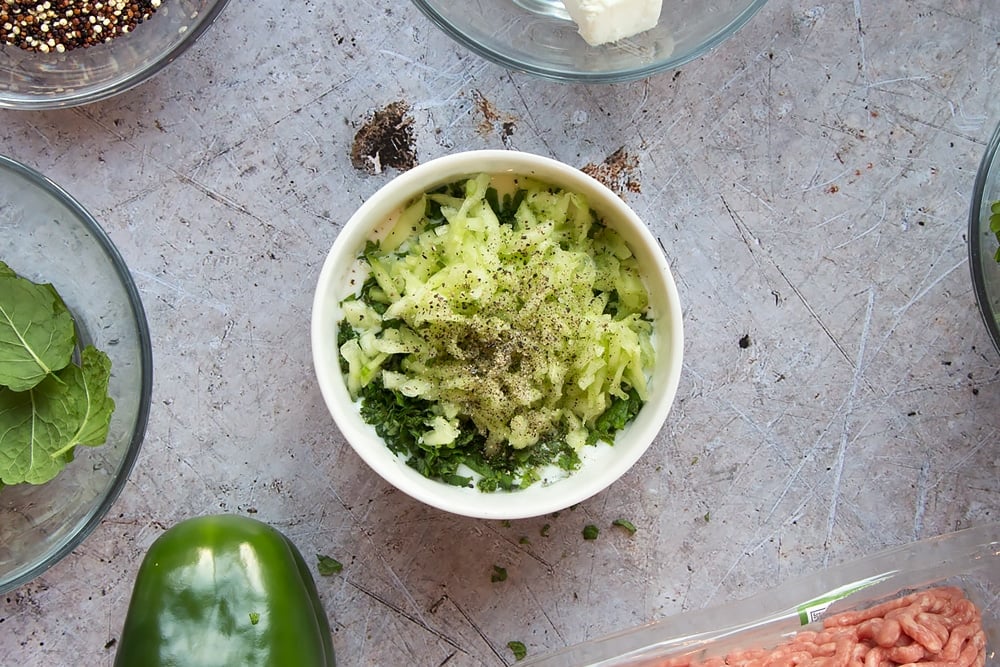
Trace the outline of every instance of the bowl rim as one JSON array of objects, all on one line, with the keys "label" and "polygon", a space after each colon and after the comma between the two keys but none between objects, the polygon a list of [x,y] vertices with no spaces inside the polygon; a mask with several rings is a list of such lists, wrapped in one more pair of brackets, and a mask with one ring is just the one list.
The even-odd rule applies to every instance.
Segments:
[{"label": "bowl rim", "polygon": [[[47,110],[80,106],[107,99],[133,89],[152,78],[187,51],[211,26],[229,3],[229,0],[216,0],[195,25],[184,32],[184,36],[159,58],[136,70],[110,80],[71,89],[62,94],[32,95],[14,95],[5,88],[0,87],[0,109],[29,110]],[[1,49],[7,45],[0,45]]]},{"label": "bowl rim", "polygon": [[[622,477],[647,451],[662,428],[676,397],[683,359],[683,318],[678,291],[661,245],[638,215],[615,193],[585,172],[555,159],[521,151],[499,150],[473,150],[450,154],[426,162],[391,179],[363,202],[339,231],[325,259],[318,278],[312,306],[311,341],[314,370],[325,405],[349,445],[370,468],[392,486],[424,504],[458,515],[487,519],[520,519],[559,511],[594,496]],[[549,486],[537,485],[513,492],[486,493],[454,487],[422,477],[397,457],[361,418],[345,387],[335,344],[337,320],[328,316],[336,311],[343,296],[346,264],[351,264],[373,228],[365,219],[382,219],[410,198],[437,185],[485,171],[531,175],[571,190],[576,187],[603,192],[601,202],[589,202],[606,217],[619,216],[628,220],[622,228],[641,241],[647,280],[656,280],[657,292],[663,294],[663,307],[658,315],[667,338],[656,347],[663,356],[652,378],[656,384],[647,403],[626,430],[633,437],[628,446],[615,444],[615,456],[573,472],[569,479],[577,478],[570,487],[562,486],[558,494],[544,491],[567,480]],[[499,496],[513,499],[507,503],[495,501]],[[605,455],[612,447],[603,445]]]},{"label": "bowl rim", "polygon": [[1000,156],[1000,123],[998,123],[983,155],[976,176],[970,208],[968,227],[968,257],[973,288],[981,317],[989,333],[995,349],[1000,353],[1000,324],[997,320],[997,315],[991,312],[989,307],[990,297],[986,283],[986,278],[983,268],[984,256],[981,228],[982,219],[981,212],[985,199],[987,182],[992,172],[991,167]]},{"label": "bowl rim", "polygon": [[136,327],[141,368],[141,384],[135,425],[124,457],[120,462],[113,481],[103,498],[81,522],[77,529],[71,532],[40,561],[9,580],[0,582],[0,594],[15,589],[33,580],[60,561],[75,549],[96,529],[121,493],[133,469],[145,437],[151,405],[153,377],[152,345],[148,324],[140,296],[131,274],[119,251],[101,225],[78,200],[62,187],[35,169],[4,155],[0,155],[0,170],[10,171],[22,177],[70,210],[88,230],[109,259],[127,295]]},{"label": "bowl rim", "polygon": [[452,39],[469,50],[493,63],[509,69],[564,83],[622,83],[638,80],[678,68],[704,56],[738,32],[767,4],[768,0],[751,0],[746,8],[732,21],[718,30],[697,48],[682,54],[673,55],[661,61],[643,67],[623,68],[598,72],[583,72],[561,68],[546,68],[486,47],[466,35],[424,0],[411,0],[416,7],[434,24]]}]

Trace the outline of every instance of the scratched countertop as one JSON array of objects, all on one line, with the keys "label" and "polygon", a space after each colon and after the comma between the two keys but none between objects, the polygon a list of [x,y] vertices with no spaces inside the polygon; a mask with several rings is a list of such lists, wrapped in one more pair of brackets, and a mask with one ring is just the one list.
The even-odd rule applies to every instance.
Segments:
[{"label": "scratched countertop", "polygon": [[[499,666],[515,663],[507,641],[522,641],[531,656],[671,615],[750,596],[785,580],[892,546],[1000,519],[1000,361],[977,311],[967,258],[967,223],[976,169],[1000,114],[1000,8],[995,0],[773,0],[731,40],[684,68],[623,85],[569,85],[506,70],[462,49],[408,4],[324,3],[233,2],[199,43],[155,78],[111,100],[69,110],[0,113],[0,151],[48,175],[82,202],[104,225],[134,274],[150,322],[155,369],[152,410],[143,449],[124,491],[98,529],[69,556],[38,578],[0,598],[0,664],[110,666],[137,568],[146,549],[165,527],[194,514],[244,513],[276,525],[307,555],[328,554],[345,564],[342,573],[317,579],[341,665]],[[661,242],[679,287],[685,318],[685,356],[678,398],[652,448],[618,483],[569,511],[510,523],[455,517],[417,503],[377,478],[348,446],[325,409],[313,375],[308,336],[312,290],[324,257],[347,216],[368,196],[407,166],[461,149],[506,148],[542,153],[596,173],[634,207]],[[363,142],[387,116],[403,120],[399,154],[374,169]],[[610,527],[620,517],[636,525],[635,535]],[[586,523],[603,528],[595,541],[581,538]],[[494,565],[507,569],[507,581],[490,581]]]}]

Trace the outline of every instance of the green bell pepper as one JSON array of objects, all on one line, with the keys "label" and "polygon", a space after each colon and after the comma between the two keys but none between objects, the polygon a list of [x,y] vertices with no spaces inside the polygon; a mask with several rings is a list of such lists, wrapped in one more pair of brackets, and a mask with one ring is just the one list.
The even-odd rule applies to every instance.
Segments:
[{"label": "green bell pepper", "polygon": [[151,545],[138,571],[116,655],[115,667],[335,667],[330,627],[311,574],[297,547],[277,529],[254,519],[233,515],[216,515],[187,519],[170,528]]}]

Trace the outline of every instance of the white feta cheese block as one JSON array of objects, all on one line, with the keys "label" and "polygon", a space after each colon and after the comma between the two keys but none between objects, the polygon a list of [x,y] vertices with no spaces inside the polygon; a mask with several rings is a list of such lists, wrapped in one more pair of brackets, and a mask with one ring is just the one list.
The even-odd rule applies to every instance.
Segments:
[{"label": "white feta cheese block", "polygon": [[564,7],[578,27],[579,32],[587,43],[594,46],[615,41],[641,33],[656,26],[661,12],[662,0],[563,0]]}]

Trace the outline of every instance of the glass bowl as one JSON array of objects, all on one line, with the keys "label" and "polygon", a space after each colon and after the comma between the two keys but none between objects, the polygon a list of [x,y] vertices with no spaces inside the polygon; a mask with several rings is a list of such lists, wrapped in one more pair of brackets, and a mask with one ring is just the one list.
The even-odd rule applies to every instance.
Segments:
[{"label": "glass bowl", "polygon": [[102,446],[76,446],[74,459],[52,480],[41,485],[17,484],[0,488],[0,593],[29,582],[74,549],[93,531],[120,493],[138,455],[146,427],[152,388],[152,356],[148,328],[140,298],[124,261],[97,221],[70,195],[44,176],[13,160],[0,156],[0,239],[0,258],[21,276],[37,283],[52,283],[73,315],[81,344],[92,344],[109,355],[112,365],[108,391],[115,403],[107,440]]},{"label": "glass bowl", "polygon": [[178,57],[204,33],[222,11],[228,0],[162,0],[162,4],[145,20],[128,33],[120,34],[109,41],[86,47],[71,48],[61,52],[42,53],[7,44],[7,30],[0,41],[0,108],[31,110],[76,106],[107,98],[133,88],[153,76]]},{"label": "glass bowl", "polygon": [[[337,235],[317,281],[312,310],[311,343],[315,370],[323,398],[336,424],[359,457],[382,478],[411,497],[433,507],[459,515],[489,519],[520,519],[562,510],[595,495],[619,479],[645,453],[658,434],[673,403],[679,382],[683,350],[682,311],[676,286],[661,247],[646,225],[617,194],[576,168],[547,157],[509,150],[478,150],[451,154],[428,161],[392,179],[361,205]],[[656,358],[650,374],[647,400],[633,420],[615,435],[613,446],[602,442],[580,448],[581,467],[568,474],[557,474],[518,490],[486,492],[472,486],[456,486],[424,476],[406,463],[406,456],[394,454],[371,425],[362,418],[359,406],[348,393],[346,373],[342,370],[338,345],[338,328],[345,316],[342,301],[357,292],[359,272],[355,258],[371,239],[381,237],[400,209],[424,193],[479,173],[489,173],[504,182],[524,175],[583,196],[605,224],[617,230],[637,259],[641,278],[648,292],[651,314],[654,321],[653,344]]]},{"label": "glass bowl", "polygon": [[969,259],[973,285],[980,311],[996,349],[1000,352],[1000,264],[997,260],[998,238],[990,229],[991,204],[1000,200],[1000,124],[998,124],[983,156],[976,179],[970,213],[968,237],[969,241]]},{"label": "glass bowl", "polygon": [[679,67],[700,57],[735,33],[765,4],[766,0],[663,0],[659,23],[651,30],[610,44],[591,46],[584,41],[560,0],[474,0],[466,2],[447,0],[413,0],[414,4],[449,36],[474,52],[502,66],[555,80],[596,83],[630,81]]}]

